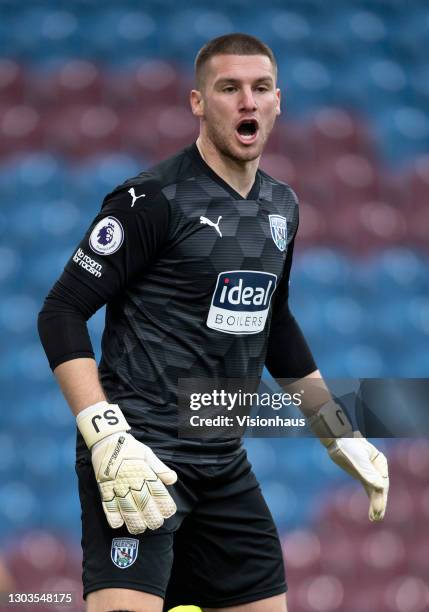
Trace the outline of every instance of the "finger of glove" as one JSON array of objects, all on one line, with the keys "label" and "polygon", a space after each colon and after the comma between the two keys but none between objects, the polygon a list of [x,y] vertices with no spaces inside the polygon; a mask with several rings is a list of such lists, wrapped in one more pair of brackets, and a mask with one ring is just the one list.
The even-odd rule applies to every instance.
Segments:
[{"label": "finger of glove", "polygon": [[118,528],[122,526],[124,522],[122,518],[117,500],[113,490],[113,487],[111,483],[98,483],[98,486],[101,497],[103,509],[106,515],[109,525],[113,528]]},{"label": "finger of glove", "polygon": [[375,469],[376,469],[383,479],[388,479],[389,474],[388,473],[388,463],[386,458],[384,454],[380,452],[378,452],[378,453],[374,459],[372,459],[372,463],[373,463]]},{"label": "finger of glove", "polygon": [[125,523],[121,515],[116,499],[108,501],[102,501],[102,506],[108,522],[111,528],[115,529],[120,527]]},{"label": "finger of glove", "polygon": [[361,443],[360,439],[347,439],[347,441],[342,441],[338,440],[336,446],[333,450],[329,449],[329,454],[334,461],[356,478],[376,488],[383,488],[384,485],[383,480],[378,472],[374,467],[369,456],[370,451],[366,445]]},{"label": "finger of glove", "polygon": [[375,489],[369,485],[364,485],[368,496],[370,501],[368,516],[371,521],[379,521],[383,519],[386,511],[388,491],[388,487],[381,489]]},{"label": "finger of glove", "polygon": [[372,490],[383,493],[387,499],[388,492],[389,488],[388,465],[386,457],[381,452],[377,451],[376,454],[371,461],[375,469],[381,477],[381,487],[374,487],[371,485],[366,485],[365,487],[369,497]]},{"label": "finger of glove", "polygon": [[177,475],[175,471],[171,469],[163,463],[149,447],[147,447],[146,460],[148,464],[157,475],[160,479],[165,485],[169,485],[174,484],[177,480]]},{"label": "finger of glove", "polygon": [[152,530],[157,529],[164,523],[164,519],[159,510],[155,501],[151,496],[151,492],[146,482],[140,490],[133,490],[132,492],[134,501],[148,528]]},{"label": "finger of glove", "polygon": [[137,534],[142,533],[146,530],[147,526],[142,513],[135,502],[131,489],[124,497],[117,497],[120,510],[122,517],[128,530],[132,534]]},{"label": "finger of glove", "polygon": [[372,489],[369,494],[370,500],[369,517],[371,521],[383,520],[386,510],[389,489],[388,466],[387,460],[383,453],[379,452],[372,461],[374,467],[382,477],[384,485],[382,489]]},{"label": "finger of glove", "polygon": [[151,497],[155,502],[159,512],[163,518],[168,518],[175,514],[177,508],[175,502],[162,482],[158,479],[159,480],[147,482],[147,484]]}]

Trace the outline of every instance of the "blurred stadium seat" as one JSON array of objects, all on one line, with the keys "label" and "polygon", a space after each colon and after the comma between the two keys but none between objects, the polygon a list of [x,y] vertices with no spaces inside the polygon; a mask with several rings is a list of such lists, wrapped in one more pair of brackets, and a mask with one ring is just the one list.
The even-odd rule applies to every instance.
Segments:
[{"label": "blurred stadium seat", "polygon": [[[283,112],[261,162],[264,170],[291,184],[301,200],[300,223],[291,282],[291,305],[324,374],[331,377],[427,377],[429,366],[429,241],[428,191],[429,187],[429,13],[426,1],[379,0],[329,4],[320,0],[269,1],[251,11],[244,0],[221,1],[216,6],[191,0],[184,8],[171,0],[145,2],[80,0],[66,3],[0,1],[0,291],[0,379],[6,410],[1,413],[0,445],[5,452],[0,468],[0,542],[19,589],[72,590],[80,603],[79,514],[73,469],[74,423],[55,387],[35,330],[35,317],[44,297],[108,193],[116,185],[194,140],[198,126],[188,107],[193,55],[208,38],[231,31],[249,31],[271,44],[278,60]],[[367,497],[343,477],[314,440],[250,439],[245,443],[283,538],[293,612],[421,612],[429,610],[428,582],[429,454],[427,441],[402,441],[388,445],[392,474],[391,502],[382,529],[367,522]],[[90,323],[92,339],[99,345],[104,313],[100,311]],[[18,438],[25,445],[28,461],[17,444]]]},{"label": "blurred stadium seat", "polygon": [[8,106],[21,104],[23,102],[25,91],[25,73],[23,67],[13,60],[8,58],[0,59],[0,96],[3,104]]}]

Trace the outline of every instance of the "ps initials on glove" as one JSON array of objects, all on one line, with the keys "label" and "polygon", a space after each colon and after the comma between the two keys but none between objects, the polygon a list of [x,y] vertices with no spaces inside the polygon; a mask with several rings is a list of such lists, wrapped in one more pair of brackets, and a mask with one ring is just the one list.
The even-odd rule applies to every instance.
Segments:
[{"label": "ps initials on glove", "polygon": [[142,533],[148,528],[153,530],[159,528],[165,520],[176,512],[176,505],[165,486],[176,483],[177,475],[160,460],[149,447],[138,441],[129,433],[130,427],[118,405],[114,405],[104,401],[84,409],[77,416],[77,425],[92,455],[92,462],[102,501],[102,505],[109,524],[113,528],[118,528],[125,524],[129,532],[133,534]]}]

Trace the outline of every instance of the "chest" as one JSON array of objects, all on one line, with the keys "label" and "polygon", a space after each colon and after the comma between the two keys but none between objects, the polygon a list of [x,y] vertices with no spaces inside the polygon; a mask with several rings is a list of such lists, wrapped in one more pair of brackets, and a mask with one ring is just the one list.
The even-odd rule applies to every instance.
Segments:
[{"label": "chest", "polygon": [[185,207],[180,213],[169,254],[177,272],[193,275],[212,276],[228,271],[239,270],[271,273],[279,276],[282,271],[287,251],[287,246],[292,237],[291,226],[293,219],[293,211],[270,202],[240,200],[216,199],[200,202],[191,207]]}]

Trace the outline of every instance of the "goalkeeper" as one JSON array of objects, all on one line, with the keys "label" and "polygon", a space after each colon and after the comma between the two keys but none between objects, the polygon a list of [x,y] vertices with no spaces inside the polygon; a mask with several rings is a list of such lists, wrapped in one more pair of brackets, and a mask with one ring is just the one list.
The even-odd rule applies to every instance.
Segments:
[{"label": "goalkeeper", "polygon": [[[192,112],[201,125],[198,140],[174,156],[121,185],[108,196],[48,296],[39,317],[39,331],[50,365],[77,420],[77,469],[82,516],[83,583],[88,612],[156,612],[181,604],[196,604],[209,611],[228,609],[235,612],[287,612],[286,582],[279,536],[239,437],[205,440],[179,439],[177,429],[178,380],[187,378],[260,379],[265,364],[274,377],[301,380],[321,377],[310,351],[288,304],[289,278],[298,223],[298,201],[292,189],[259,169],[259,160],[280,109],[276,62],[271,50],[258,39],[244,34],[230,34],[207,42],[196,58],[196,86],[190,96]],[[306,406],[313,428],[335,462],[363,484],[370,498],[370,519],[379,520],[384,515],[388,485],[386,459],[352,429],[325,389],[324,400]],[[88,318],[107,303],[101,362],[97,368],[86,324]]]}]

